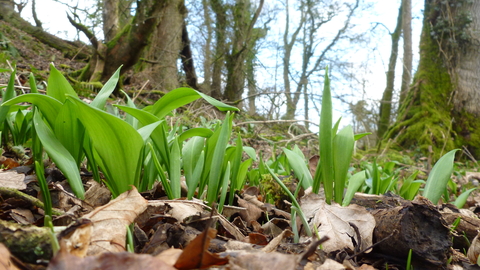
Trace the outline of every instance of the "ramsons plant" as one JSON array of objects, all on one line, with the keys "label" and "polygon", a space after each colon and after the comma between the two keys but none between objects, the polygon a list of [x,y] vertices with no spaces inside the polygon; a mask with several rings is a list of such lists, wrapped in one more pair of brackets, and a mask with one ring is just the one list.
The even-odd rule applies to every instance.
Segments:
[{"label": "ramsons plant", "polygon": [[[226,194],[226,188],[230,183],[229,179],[235,179],[234,186],[239,187],[237,179],[241,179],[252,162],[242,163],[238,157],[243,151],[241,144],[235,148],[234,155],[225,155],[233,153],[227,146],[231,132],[233,115],[228,114],[224,122],[213,131],[203,128],[193,129],[180,133],[179,127],[168,128],[164,118],[172,111],[201,97],[222,111],[237,111],[237,108],[224,104],[190,88],[179,88],[168,93],[153,105],[142,109],[136,108],[132,101],[125,106],[116,106],[131,115],[124,120],[105,111],[106,101],[115,88],[119,77],[119,69],[105,85],[90,105],[81,101],[69,83],[52,64],[46,95],[36,93],[26,94],[13,98],[4,95],[2,110],[11,112],[16,103],[28,102],[35,106],[32,119],[35,133],[45,151],[67,178],[76,196],[83,198],[84,192],[79,173],[80,164],[87,158],[90,169],[95,172],[98,166],[105,176],[105,183],[115,197],[129,189],[132,184],[142,191],[152,186],[155,179],[161,179],[170,198],[177,198],[181,196],[180,188],[181,168],[190,173],[188,179],[189,196],[193,196],[195,189],[199,186],[198,193],[200,197],[207,186],[207,201],[212,202],[217,201],[218,193]],[[196,151],[192,157],[188,155],[189,146],[202,141],[204,137],[205,144],[199,156]],[[182,149],[186,145],[186,159],[198,161],[193,168],[190,163],[183,163]],[[231,171],[235,173],[233,178]]]}]

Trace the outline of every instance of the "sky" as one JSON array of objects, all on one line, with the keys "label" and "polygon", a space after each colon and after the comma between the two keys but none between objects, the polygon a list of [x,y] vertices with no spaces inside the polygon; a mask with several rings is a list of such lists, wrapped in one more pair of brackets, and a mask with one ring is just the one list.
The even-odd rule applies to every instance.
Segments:
[{"label": "sky", "polygon": [[[353,96],[350,102],[355,102],[361,99],[367,100],[373,104],[378,104],[386,84],[386,73],[391,46],[391,40],[389,34],[395,28],[400,0],[369,0],[373,8],[353,23],[359,24],[366,29],[371,28],[372,24],[381,23],[371,34],[372,39],[368,48],[345,52],[345,58],[358,59],[358,63],[367,60],[368,68],[352,64],[352,70],[365,80],[359,90],[357,82],[346,82],[338,83],[332,82],[332,86],[337,88],[337,91],[344,93],[350,91]],[[77,37],[75,29],[68,21],[66,16],[67,6],[52,0],[37,0],[37,14],[47,31],[61,38],[73,40]],[[412,1],[413,29],[413,36],[414,70],[418,61],[418,48],[422,19],[423,1]],[[334,101],[335,113],[334,111],[334,120],[341,116],[345,119],[342,124],[348,124],[350,115],[340,101]],[[400,89],[402,66],[402,43],[399,47],[399,57],[397,61],[395,89]],[[81,7],[91,7],[95,0],[64,0],[67,4],[74,5],[78,3]],[[28,5],[22,12],[22,16],[32,22],[30,0]],[[303,119],[303,105],[299,105],[298,119]],[[317,118],[314,114],[310,119],[317,122]],[[259,71],[265,74],[272,74],[271,71]],[[274,4],[273,0],[267,0],[266,4]],[[84,35],[80,33],[80,39],[86,41]],[[101,29],[98,29],[96,34],[101,35]],[[270,75],[266,76],[260,76],[270,78]],[[281,73],[281,69],[276,72]],[[278,76],[277,80],[282,78]]]}]

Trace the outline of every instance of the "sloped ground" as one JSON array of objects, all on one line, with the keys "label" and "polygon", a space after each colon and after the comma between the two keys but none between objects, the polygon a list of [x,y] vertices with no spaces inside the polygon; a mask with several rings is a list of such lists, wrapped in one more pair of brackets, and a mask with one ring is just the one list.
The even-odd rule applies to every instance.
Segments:
[{"label": "sloped ground", "polygon": [[[78,70],[84,67],[86,63],[75,59],[69,59],[64,57],[61,52],[46,45],[40,42],[35,38],[28,34],[20,30],[10,26],[9,24],[3,21],[0,21],[0,53],[4,54],[0,62],[1,67],[7,67],[5,59],[10,59],[10,62],[15,62],[17,67],[17,73],[27,79],[31,71],[35,74],[37,81],[47,80],[50,63],[54,63],[57,68],[66,71],[71,71]],[[89,50],[88,46],[84,46],[82,50]],[[5,76],[3,76],[1,83],[5,83]]]}]

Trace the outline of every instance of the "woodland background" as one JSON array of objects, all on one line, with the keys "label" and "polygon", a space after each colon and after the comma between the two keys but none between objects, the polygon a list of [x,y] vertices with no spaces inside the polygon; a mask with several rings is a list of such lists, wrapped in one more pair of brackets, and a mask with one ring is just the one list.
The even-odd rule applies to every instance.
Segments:
[{"label": "woodland background", "polygon": [[[81,8],[76,2],[58,1],[68,7],[67,15],[70,22],[77,30],[76,38],[87,37],[90,44],[62,40],[44,31],[35,9],[43,3],[33,1],[27,6],[32,8],[33,26],[23,19],[28,1],[1,0],[2,20],[22,29],[72,58],[83,59],[88,65],[71,73],[71,78],[97,87],[107,80],[121,64],[124,86],[131,84],[146,91],[168,91],[181,86],[188,86],[241,108],[250,115],[259,117],[263,120],[286,120],[301,119],[298,128],[308,131],[318,118],[324,72],[327,65],[332,76],[334,97],[338,100],[336,110],[350,113],[355,132],[373,132],[358,146],[367,148],[384,145],[389,140],[401,148],[420,149],[423,153],[434,152],[436,158],[452,148],[465,146],[475,157],[479,138],[476,125],[478,91],[474,60],[477,56],[477,1],[425,1],[423,8],[423,26],[419,50],[420,59],[417,69],[412,57],[416,47],[412,33],[412,1],[392,2],[391,8],[399,10],[395,29],[389,29],[381,22],[372,22],[368,19],[377,3],[369,1],[249,1],[245,0],[227,1],[156,1],[108,0],[95,2],[91,8]],[[386,68],[386,86],[380,102],[368,98],[369,86],[368,75],[371,71],[371,50],[376,50],[375,42],[383,46],[391,45],[389,61],[384,60]],[[390,40],[375,41],[375,34],[386,29],[389,33]],[[367,54],[365,58],[356,56]]]}]

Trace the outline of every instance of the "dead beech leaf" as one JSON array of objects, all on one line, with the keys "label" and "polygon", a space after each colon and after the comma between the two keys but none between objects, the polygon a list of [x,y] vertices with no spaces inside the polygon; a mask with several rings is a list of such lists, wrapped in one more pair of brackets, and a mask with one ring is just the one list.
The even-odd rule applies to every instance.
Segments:
[{"label": "dead beech leaf", "polygon": [[6,246],[2,243],[0,243],[0,269],[9,270],[17,270],[18,268],[12,263],[11,259],[11,255],[9,251]]},{"label": "dead beech leaf", "polygon": [[[331,205],[326,204],[323,200],[319,204],[319,208],[314,217],[312,226],[318,226],[318,231],[320,236],[327,236],[330,240],[322,244],[323,249],[326,253],[347,248],[351,250],[355,249],[352,240],[352,236],[357,244],[360,242],[360,250],[364,250],[372,245],[372,240],[373,232],[376,223],[374,217],[364,208],[360,206],[351,204],[347,207],[343,207],[335,203]],[[358,227],[361,238],[361,241],[358,241],[358,237],[354,229],[349,223],[353,223]]]},{"label": "dead beech leaf", "polygon": [[479,233],[473,240],[468,250],[467,255],[468,258],[472,264],[477,264],[478,258],[480,254],[480,246]]},{"label": "dead beech leaf", "polygon": [[9,169],[15,168],[20,166],[20,164],[15,160],[11,158],[7,158],[2,156],[0,159],[0,164],[3,165],[4,168]]},{"label": "dead beech leaf", "polygon": [[127,252],[109,253],[103,253],[97,256],[89,256],[82,258],[72,255],[62,248],[59,252],[50,262],[47,269],[50,270],[75,270],[98,269],[103,269],[105,270],[114,269],[137,270],[135,269],[148,270],[175,270],[175,268],[167,264],[160,259],[146,254],[136,254]]},{"label": "dead beech leaf", "polygon": [[87,219],[78,219],[76,222],[60,233],[60,237],[59,235],[61,247],[71,254],[82,258],[86,256],[91,240],[91,235],[93,230],[91,221]]},{"label": "dead beech leaf", "polygon": [[10,213],[10,216],[16,221],[21,224],[33,224],[35,221],[35,219],[32,212],[28,209],[12,209]]},{"label": "dead beech leaf", "polygon": [[25,174],[20,174],[14,171],[7,171],[3,172],[0,172],[0,187],[17,189],[18,190],[23,190],[27,187],[24,181],[25,177]]},{"label": "dead beech leaf", "polygon": [[272,269],[291,270],[295,270],[298,264],[299,255],[295,255],[285,254],[277,252],[266,253],[259,250],[253,251],[238,251],[226,252],[230,254],[230,261],[227,269],[240,269],[257,270]]},{"label": "dead beech leaf", "polygon": [[216,230],[209,228],[203,232],[199,235],[192,241],[186,246],[176,262],[174,267],[180,270],[185,270],[194,269],[201,268],[199,269],[205,268],[216,265],[223,265],[227,264],[229,260],[226,258],[220,258],[219,256],[208,251],[208,249],[210,242],[216,235]]},{"label": "dead beech leaf", "polygon": [[247,222],[247,226],[250,226],[253,221],[256,221],[261,217],[264,210],[261,209],[255,201],[256,200],[250,200],[250,201],[242,199],[240,197],[236,197],[238,198],[238,204],[241,208],[242,207],[246,209],[240,211],[240,217]]},{"label": "dead beech leaf", "polygon": [[83,217],[90,220],[92,223],[92,229],[91,242],[86,255],[94,255],[106,252],[118,252],[125,251],[125,243],[127,226],[131,224],[139,214],[143,212],[147,207],[148,202],[140,195],[135,187],[132,187],[132,190],[122,193],[118,197],[107,204],[96,209]]},{"label": "dead beech leaf", "polygon": [[176,249],[172,247],[163,251],[157,255],[155,257],[161,260],[167,264],[173,266],[176,262],[183,251],[180,249]]}]

